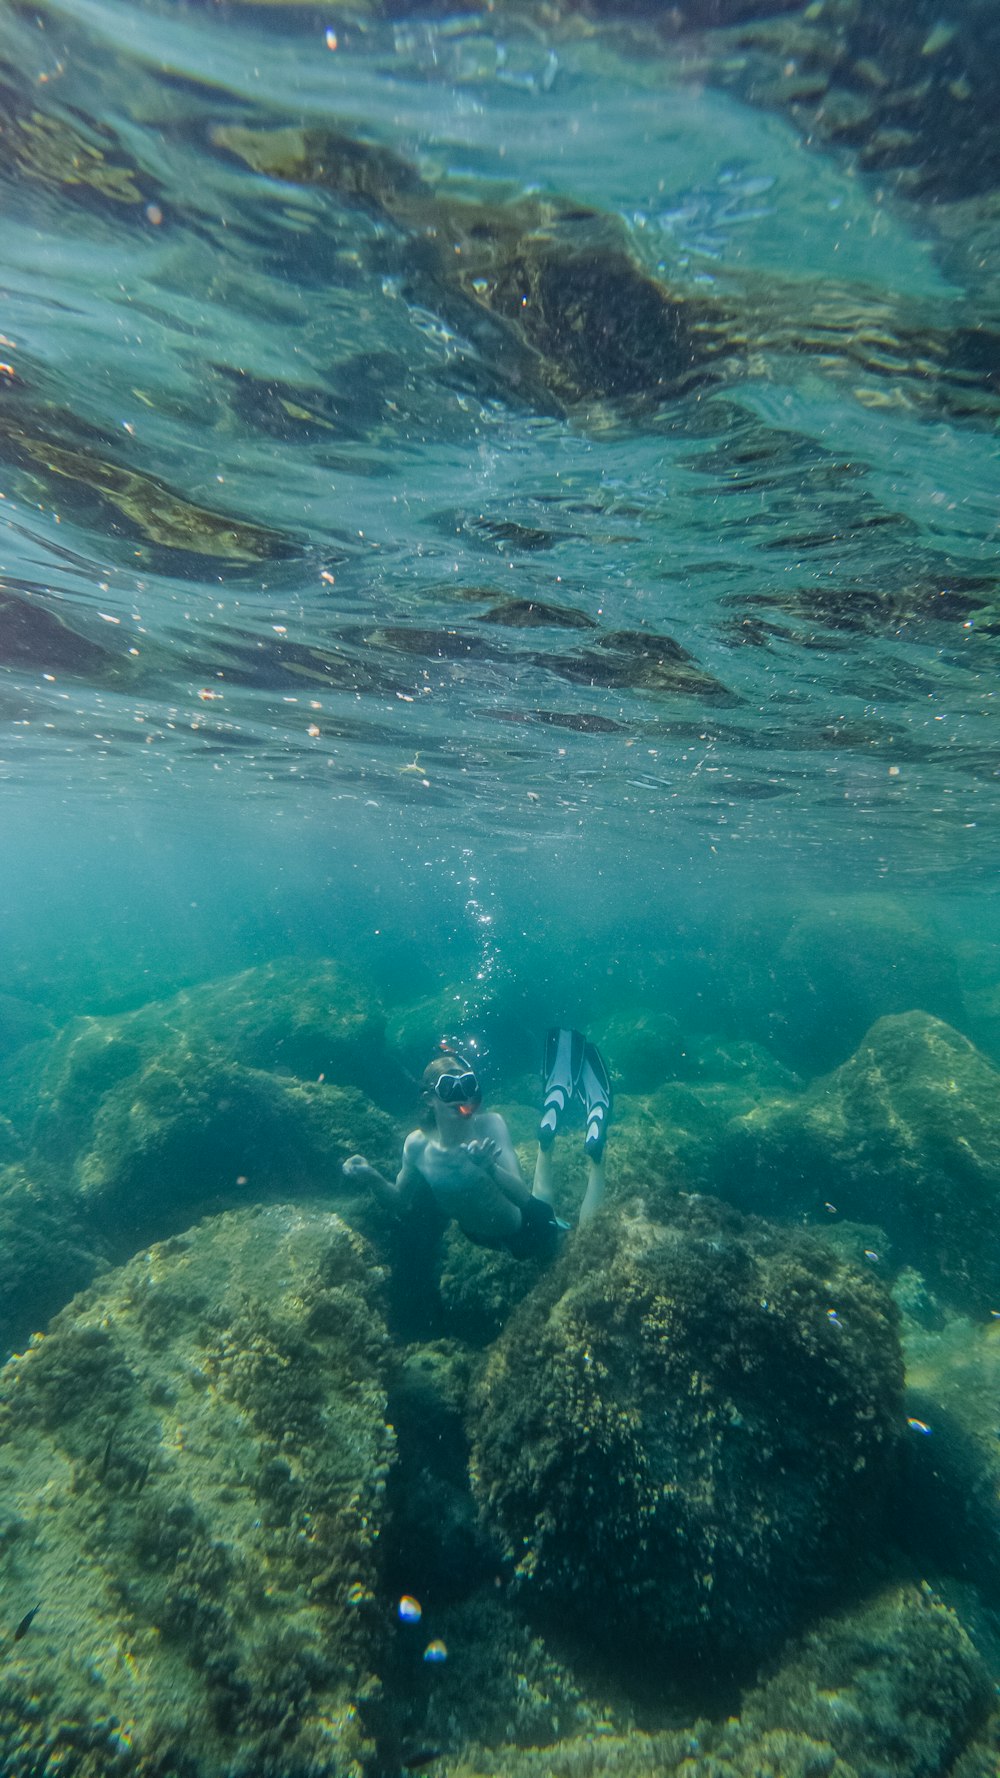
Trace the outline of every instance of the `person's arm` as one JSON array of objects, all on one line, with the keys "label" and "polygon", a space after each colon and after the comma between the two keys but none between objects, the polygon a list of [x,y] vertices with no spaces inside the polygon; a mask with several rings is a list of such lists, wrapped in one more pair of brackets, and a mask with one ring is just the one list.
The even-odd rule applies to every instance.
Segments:
[{"label": "person's arm", "polygon": [[494,1183],[520,1208],[531,1198],[531,1192],[525,1181],[505,1121],[496,1113],[488,1113],[486,1117],[488,1132],[485,1137],[468,1145],[469,1150],[489,1172]]},{"label": "person's arm", "polygon": [[402,1163],[395,1182],[391,1182],[375,1168],[361,1155],[350,1156],[342,1165],[342,1172],[347,1179],[368,1185],[382,1204],[396,1214],[401,1213],[410,1192],[420,1175],[413,1163],[416,1143],[423,1135],[418,1131],[410,1134],[404,1144]]}]

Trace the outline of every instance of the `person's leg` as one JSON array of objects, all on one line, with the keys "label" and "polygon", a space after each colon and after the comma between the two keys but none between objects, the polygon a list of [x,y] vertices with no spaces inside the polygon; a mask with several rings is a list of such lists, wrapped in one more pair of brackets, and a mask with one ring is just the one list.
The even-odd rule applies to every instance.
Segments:
[{"label": "person's leg", "polygon": [[532,1195],[551,1205],[554,1201],[554,1193],[552,1172],[553,1146],[544,1147],[540,1145],[537,1154],[532,1186]]},{"label": "person's leg", "polygon": [[578,1226],[583,1226],[592,1219],[600,1207],[605,1193],[605,1158],[603,1152],[598,1160],[587,1156],[588,1177],[586,1190],[579,1213]]}]

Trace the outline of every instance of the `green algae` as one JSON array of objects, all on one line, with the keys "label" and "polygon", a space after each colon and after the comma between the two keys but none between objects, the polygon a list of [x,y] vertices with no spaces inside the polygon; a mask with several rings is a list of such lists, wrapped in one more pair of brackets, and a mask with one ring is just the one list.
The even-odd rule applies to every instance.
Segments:
[{"label": "green algae", "polygon": [[792,1628],[814,1601],[843,1581],[878,1537],[894,1475],[902,1406],[902,1371],[893,1305],[878,1283],[803,1238],[789,1241],[701,1199],[679,1204],[670,1223],[651,1223],[637,1206],[584,1230],[514,1316],[489,1355],[471,1413],[473,1491],[519,1577],[525,1601],[571,1619],[575,1632],[615,1660],[627,1644],[639,1669],[658,1679],[696,1672],[701,1657],[719,1674],[750,1665]]},{"label": "green algae", "polygon": [[999,1073],[971,1042],[943,1022],[919,1011],[878,1019],[853,1057],[794,1100],[777,1099],[734,1121],[716,1162],[727,1193],[749,1208],[785,1216],[810,1210],[827,1198],[844,1216],[881,1225],[893,1240],[900,1262],[914,1265],[960,1309],[989,1310],[1000,1292],[996,1236],[1000,1221],[1000,1122],[997,1115]]},{"label": "green algae", "polygon": [[277,1208],[224,1216],[143,1255],[64,1311],[47,1335],[5,1369],[0,1387],[0,1451],[9,1521],[1,1552],[5,1596],[40,1602],[30,1635],[7,1651],[0,1693],[0,1742],[5,1770],[21,1775],[42,1767],[92,1778],[111,1772],[210,1774],[331,1769],[356,1775],[365,1747],[358,1716],[379,1650],[379,1619],[371,1610],[385,1481],[394,1443],[385,1422],[385,1336],[378,1309],[379,1275],[362,1243],[335,1216]]},{"label": "green algae", "polygon": [[924,1325],[904,1307],[904,1345],[906,1360],[908,1410],[914,1427],[907,1451],[905,1502],[906,1538],[913,1549],[948,1573],[973,1581],[992,1606],[1000,1597],[1000,1328],[994,1319],[984,1324],[941,1314],[939,1306]]}]

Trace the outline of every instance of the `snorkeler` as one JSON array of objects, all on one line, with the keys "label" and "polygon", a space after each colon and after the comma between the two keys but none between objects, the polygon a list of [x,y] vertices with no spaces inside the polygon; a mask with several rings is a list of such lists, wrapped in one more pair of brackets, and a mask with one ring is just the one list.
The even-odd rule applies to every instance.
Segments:
[{"label": "snorkeler", "polygon": [[588,1162],[588,1182],[578,1221],[582,1225],[593,1217],[603,1200],[605,1185],[604,1151],[612,1097],[606,1068],[598,1050],[579,1033],[554,1027],[547,1035],[545,1055],[545,1097],[539,1133],[539,1147],[532,1188],[526,1185],[504,1118],[481,1108],[481,1092],[475,1071],[464,1057],[450,1049],[432,1059],[422,1075],[421,1095],[434,1128],[419,1127],[407,1136],[397,1180],[392,1184],[360,1154],[349,1157],[342,1165],[346,1178],[369,1183],[385,1206],[400,1211],[420,1187],[428,1188],[438,1208],[476,1244],[509,1250],[517,1258],[554,1256],[569,1227],[555,1215],[551,1174],[552,1150],[556,1132],[574,1096],[583,1100],[588,1125],[584,1144]]},{"label": "snorkeler", "polygon": [[447,1050],[430,1061],[422,1076],[421,1095],[432,1127],[418,1127],[405,1138],[401,1168],[393,1184],[358,1154],[342,1163],[346,1178],[368,1182],[382,1203],[399,1212],[421,1187],[428,1188],[439,1209],[457,1222],[465,1235],[478,1245],[510,1251],[516,1258],[553,1257],[569,1227],[556,1217],[550,1197],[528,1190],[504,1119],[499,1114],[481,1109],[481,1090],[474,1070],[460,1054]]},{"label": "snorkeler", "polygon": [[605,1147],[611,1110],[611,1089],[607,1069],[597,1048],[578,1031],[554,1027],[547,1032],[544,1066],[544,1101],[538,1136],[538,1149],[532,1189],[535,1197],[552,1204],[552,1157],[556,1133],[574,1098],[582,1100],[587,1125],[584,1145],[588,1169],[587,1185],[578,1220],[581,1227],[592,1219],[603,1201],[605,1190]]}]

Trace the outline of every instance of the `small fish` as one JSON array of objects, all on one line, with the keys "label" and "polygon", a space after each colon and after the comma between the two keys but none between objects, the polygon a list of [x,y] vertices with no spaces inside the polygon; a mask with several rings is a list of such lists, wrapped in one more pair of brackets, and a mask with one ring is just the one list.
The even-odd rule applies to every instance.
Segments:
[{"label": "small fish", "polygon": [[403,1770],[410,1771],[415,1771],[423,1769],[441,1756],[443,1750],[432,1748],[418,1751],[402,1759],[400,1763]]},{"label": "small fish", "polygon": [[21,1640],[29,1629],[41,1605],[36,1605],[27,1612],[20,1620],[13,1632],[12,1641],[17,1642]]}]

